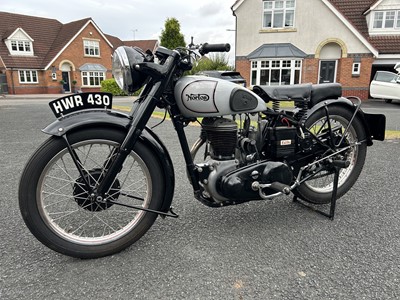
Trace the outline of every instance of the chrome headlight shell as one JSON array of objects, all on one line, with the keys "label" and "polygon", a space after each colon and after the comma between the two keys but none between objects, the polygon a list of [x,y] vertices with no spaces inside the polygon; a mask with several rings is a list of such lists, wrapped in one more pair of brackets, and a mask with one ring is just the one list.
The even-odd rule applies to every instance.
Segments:
[{"label": "chrome headlight shell", "polygon": [[143,52],[139,49],[134,48],[125,46],[121,46],[116,49],[113,56],[112,65],[112,72],[115,80],[119,87],[123,90],[129,93],[133,93],[142,87],[147,76],[141,73],[134,67],[138,64],[144,62],[144,56]]},{"label": "chrome headlight shell", "polygon": [[115,80],[118,85],[122,90],[126,91],[128,90],[128,86],[132,81],[129,60],[126,51],[124,47],[118,47],[115,51],[113,56],[112,63],[112,70],[113,76]]}]

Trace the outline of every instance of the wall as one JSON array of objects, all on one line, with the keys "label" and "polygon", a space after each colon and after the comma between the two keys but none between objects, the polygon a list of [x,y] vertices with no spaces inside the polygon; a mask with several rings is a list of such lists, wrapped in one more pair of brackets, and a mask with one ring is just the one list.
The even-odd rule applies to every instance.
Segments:
[{"label": "wall", "polygon": [[[320,58],[319,60],[320,51],[333,50],[322,46],[334,43],[339,51],[336,79],[343,87],[343,95],[347,96],[354,95],[364,100],[368,98],[368,91],[373,59],[369,50],[362,43],[342,22],[321,0],[296,0],[295,28],[291,29],[269,30],[262,30],[262,0],[247,0],[236,10],[237,20],[237,46],[236,68],[250,85],[250,78],[251,66],[246,56],[263,44],[276,43],[290,43],[307,53],[308,57],[302,60],[302,83],[318,83]],[[360,76],[353,76],[351,72],[355,56],[361,57],[361,71]]]},{"label": "wall", "polygon": [[326,5],[320,0],[296,0],[295,25],[294,29],[274,30],[262,30],[262,0],[246,0],[242,4],[236,11],[237,19],[237,37],[236,56],[246,56],[263,44],[268,43],[291,43],[303,51],[308,54],[314,54],[320,43],[328,38],[337,38],[343,41],[347,46],[350,53],[369,53],[369,51],[358,39]]},{"label": "wall", "polygon": [[[369,81],[371,74],[371,68],[374,60],[372,56],[361,58],[361,68],[359,76],[352,75],[352,70],[354,59],[353,57],[346,58],[342,58],[338,61],[337,74],[337,82],[340,82],[343,88],[343,96],[354,96],[358,97],[362,100],[368,99],[369,93]],[[308,83],[317,84],[318,80],[319,64],[320,60],[315,58],[307,58],[303,60],[302,79],[302,83]],[[251,66],[249,61],[245,58],[239,58],[236,62],[236,69],[245,79],[249,87],[250,86],[251,80],[251,76],[250,72]]]},{"label": "wall", "polygon": [[[51,73],[48,82],[49,86],[60,85],[59,82],[62,78],[60,69],[63,62],[70,62],[73,69],[70,73],[70,80],[77,80],[77,86],[84,91],[97,91],[100,89],[96,87],[82,87],[82,77],[79,68],[86,63],[96,64],[100,64],[107,68],[106,79],[112,78],[111,68],[112,70],[112,61],[111,61],[113,50],[109,44],[105,41],[101,35],[93,25],[90,22],[84,29],[79,36],[77,36],[65,50],[60,57],[55,60],[51,65],[57,68],[57,80],[55,81],[51,80]],[[84,55],[84,47],[83,43],[84,39],[89,39],[98,40],[100,45],[100,57],[92,57]]]}]

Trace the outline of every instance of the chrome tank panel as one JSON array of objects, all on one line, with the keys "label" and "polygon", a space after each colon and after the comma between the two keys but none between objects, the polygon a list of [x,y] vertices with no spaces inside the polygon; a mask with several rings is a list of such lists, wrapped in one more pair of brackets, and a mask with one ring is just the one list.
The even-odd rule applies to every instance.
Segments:
[{"label": "chrome tank panel", "polygon": [[175,97],[178,106],[184,117],[204,117],[228,115],[249,112],[260,112],[266,109],[265,102],[258,96],[244,87],[228,81],[221,79],[203,76],[187,76],[180,79],[177,83],[174,90]]}]

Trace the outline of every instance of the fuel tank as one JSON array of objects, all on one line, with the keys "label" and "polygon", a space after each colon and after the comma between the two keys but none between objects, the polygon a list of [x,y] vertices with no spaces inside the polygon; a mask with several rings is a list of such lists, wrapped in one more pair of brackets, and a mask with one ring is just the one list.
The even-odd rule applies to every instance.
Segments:
[{"label": "fuel tank", "polygon": [[176,101],[181,113],[186,117],[207,117],[229,115],[250,112],[260,112],[266,109],[265,102],[258,96],[244,87],[239,85],[222,79],[203,76],[187,76],[180,79],[176,84],[174,91]]}]

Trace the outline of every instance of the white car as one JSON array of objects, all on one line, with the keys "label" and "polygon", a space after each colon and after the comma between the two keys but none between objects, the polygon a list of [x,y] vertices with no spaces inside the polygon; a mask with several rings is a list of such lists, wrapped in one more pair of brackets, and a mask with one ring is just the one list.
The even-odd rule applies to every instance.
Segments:
[{"label": "white car", "polygon": [[370,93],[373,98],[379,98],[384,99],[388,103],[392,102],[392,100],[400,100],[400,75],[392,72],[384,71],[377,71],[372,82],[370,84]]}]

